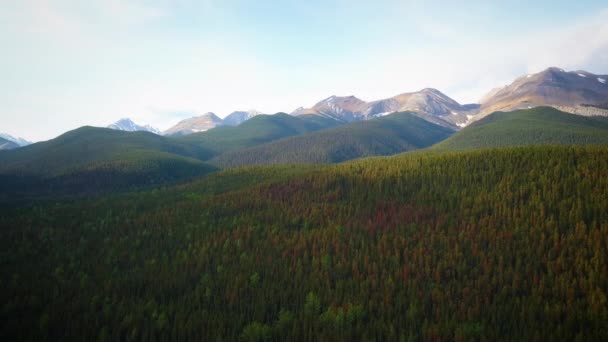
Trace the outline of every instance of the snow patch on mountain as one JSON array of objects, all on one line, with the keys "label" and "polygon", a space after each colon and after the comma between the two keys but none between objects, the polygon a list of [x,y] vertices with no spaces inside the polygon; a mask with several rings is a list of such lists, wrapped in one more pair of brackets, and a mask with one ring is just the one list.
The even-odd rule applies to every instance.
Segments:
[{"label": "snow patch on mountain", "polygon": [[395,111],[387,111],[389,112],[384,112],[373,115],[376,117],[381,117],[389,115],[395,113]]}]

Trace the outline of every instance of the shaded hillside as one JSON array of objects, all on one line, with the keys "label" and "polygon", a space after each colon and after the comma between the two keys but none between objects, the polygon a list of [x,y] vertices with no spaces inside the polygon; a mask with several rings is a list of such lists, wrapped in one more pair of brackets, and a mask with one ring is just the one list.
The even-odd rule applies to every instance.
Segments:
[{"label": "shaded hillside", "polygon": [[316,132],[283,139],[251,148],[225,153],[211,160],[212,164],[224,167],[230,167],[246,165],[298,163],[332,163],[369,156],[389,155],[426,147],[431,145],[448,137],[454,132],[450,129],[433,124],[411,113],[397,113],[391,115],[362,122],[358,122]]},{"label": "shaded hillside", "polygon": [[303,170],[298,167],[243,168],[221,172],[196,182],[162,190],[67,203],[49,203],[30,208],[4,209],[0,218],[0,298],[4,304],[0,313],[0,336],[5,340],[356,340],[607,340],[606,320],[608,316],[608,212],[608,149],[604,147],[568,147],[527,147],[453,153],[415,154],[370,159]]},{"label": "shaded hillside", "polygon": [[470,125],[448,139],[436,145],[434,149],[459,149],[486,148],[506,146],[537,145],[541,144],[546,145],[560,144],[565,145],[608,144],[608,120],[600,117],[587,117],[566,113],[550,107],[538,107],[532,109],[509,112],[496,112]]}]

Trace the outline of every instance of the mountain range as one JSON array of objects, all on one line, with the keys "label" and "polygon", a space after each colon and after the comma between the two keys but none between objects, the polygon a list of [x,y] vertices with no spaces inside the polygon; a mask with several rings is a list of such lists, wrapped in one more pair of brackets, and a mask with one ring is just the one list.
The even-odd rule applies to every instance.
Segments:
[{"label": "mountain range", "polygon": [[520,77],[510,84],[493,90],[481,99],[478,104],[461,104],[438,90],[430,88],[423,89],[417,92],[405,93],[386,99],[366,102],[354,96],[341,97],[332,96],[319,102],[310,108],[297,108],[292,115],[311,114],[321,115],[347,122],[364,120],[400,111],[412,111],[425,120],[448,127],[461,128],[496,111],[509,111],[540,106],[549,106],[575,114],[591,116],[608,116],[608,75],[598,75],[584,71],[567,72],[560,68],[552,67],[540,72]]},{"label": "mountain range", "polygon": [[[459,130],[480,119],[497,111],[505,112],[542,106],[549,106],[570,113],[587,116],[608,116],[608,75],[600,75],[581,70],[568,72],[560,68],[552,67],[538,73],[521,76],[508,85],[494,89],[481,99],[478,104],[461,104],[440,91],[432,88],[426,88],[416,92],[410,92],[383,99],[367,102],[354,96],[331,96],[318,102],[310,108],[301,107],[291,112],[292,116],[320,117],[332,120],[337,124],[364,121],[398,112],[409,112],[429,122],[454,130]],[[261,114],[254,110],[233,112],[223,119],[211,112],[183,120],[167,130],[162,131],[149,125],[140,125],[125,117],[107,127],[112,129],[131,132],[144,131],[162,135],[184,136],[208,131],[221,126],[237,126]],[[29,141],[6,134],[0,134],[5,141],[0,145],[0,149],[11,149],[29,145]]]},{"label": "mountain range", "polygon": [[447,127],[454,127],[463,126],[466,121],[466,115],[472,113],[478,107],[474,105],[462,105],[436,89],[428,88],[416,92],[405,93],[388,98],[370,102],[366,102],[354,96],[341,97],[332,96],[319,102],[310,108],[297,108],[291,115],[313,114],[324,116],[346,122],[360,121],[382,116],[392,113],[408,111],[414,113],[427,121]]},{"label": "mountain range", "polygon": [[[568,71],[555,67],[551,67],[538,73],[521,76],[508,85],[493,89],[476,104],[461,104],[440,91],[432,88],[426,88],[419,91],[403,93],[392,97],[367,102],[354,96],[331,96],[318,102],[310,108],[301,107],[291,112],[292,116],[309,115],[318,115],[345,123],[367,120],[397,112],[410,112],[432,123],[457,130],[496,111],[508,111],[531,108],[539,106],[550,106],[566,112],[588,116],[608,116],[608,75],[598,75],[585,71]],[[257,110],[233,112],[223,119],[211,112],[183,120],[161,133],[164,135],[186,135],[206,131],[219,126],[236,126],[260,114]],[[128,131],[147,131],[160,134],[160,131],[148,126],[140,126],[127,119],[123,119],[107,127]]]}]

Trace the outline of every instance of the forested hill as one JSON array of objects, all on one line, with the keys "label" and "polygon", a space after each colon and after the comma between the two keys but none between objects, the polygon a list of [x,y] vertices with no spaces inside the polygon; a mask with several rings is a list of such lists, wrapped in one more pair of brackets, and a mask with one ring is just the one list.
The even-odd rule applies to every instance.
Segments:
[{"label": "forested hill", "polygon": [[562,112],[551,107],[535,107],[537,108],[507,112],[497,112],[469,125],[448,139],[438,144],[434,148],[442,150],[453,150],[513,146],[536,145],[544,144],[549,145],[555,144],[566,145],[608,144],[608,119],[601,117],[588,117]]},{"label": "forested hill", "polygon": [[608,293],[608,147],[526,147],[464,152],[408,154],[319,167],[278,167],[230,169],[174,188],[75,202],[55,202],[17,209],[3,208],[0,217],[0,301],[0,332],[2,340],[251,340],[607,340]]},{"label": "forested hill", "polygon": [[82,127],[51,140],[30,145],[10,151],[0,151],[0,200],[15,197],[96,193],[128,189],[139,186],[147,186],[165,184],[205,174],[216,169],[200,161],[210,157],[213,153],[204,147],[188,144],[147,132],[126,132],[104,128]]},{"label": "forested hill", "polygon": [[235,127],[229,126],[221,126],[205,132],[198,133],[176,138],[179,141],[197,145],[204,146],[212,151],[216,155],[226,152],[247,148],[279,139],[286,137],[297,135],[320,130],[342,124],[335,120],[315,115],[305,115],[296,117],[283,113],[278,113],[274,115],[258,115]]},{"label": "forested hill", "polygon": [[211,160],[212,164],[222,167],[231,167],[247,165],[300,163],[334,163],[362,157],[389,155],[426,147],[445,139],[453,134],[453,130],[429,122],[409,112],[402,112],[366,121],[353,123],[312,133],[287,138],[250,148],[225,153]]}]

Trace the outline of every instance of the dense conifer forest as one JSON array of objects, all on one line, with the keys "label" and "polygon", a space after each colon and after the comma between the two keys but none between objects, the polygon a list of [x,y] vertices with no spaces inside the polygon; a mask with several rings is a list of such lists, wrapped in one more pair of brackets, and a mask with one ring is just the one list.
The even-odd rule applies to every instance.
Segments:
[{"label": "dense conifer forest", "polygon": [[608,145],[608,118],[599,116],[595,117],[587,117],[564,112],[551,107],[537,107],[530,109],[518,110],[510,112],[495,112],[486,117],[472,123],[451,137],[437,144],[434,148],[440,150],[457,150],[513,146],[540,145]]},{"label": "dense conifer forest", "polygon": [[232,167],[248,165],[280,164],[291,163],[335,163],[363,157],[390,155],[418,149],[428,147],[449,137],[455,132],[451,129],[437,125],[418,117],[415,113],[401,112],[366,121],[342,125],[337,127],[277,140],[252,147],[236,150],[221,154],[208,162],[220,167]]},{"label": "dense conifer forest", "polygon": [[142,340],[459,340],[608,340],[608,151],[607,147],[540,146],[461,152],[407,154],[322,166],[278,166],[224,170],[178,186],[78,200],[46,200],[18,206],[3,204],[0,217],[0,331],[2,340],[70,340],[91,341]]}]

